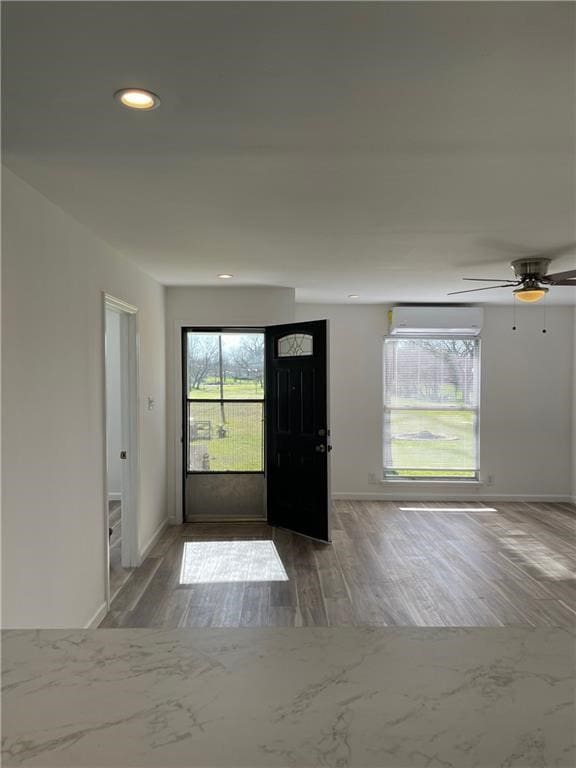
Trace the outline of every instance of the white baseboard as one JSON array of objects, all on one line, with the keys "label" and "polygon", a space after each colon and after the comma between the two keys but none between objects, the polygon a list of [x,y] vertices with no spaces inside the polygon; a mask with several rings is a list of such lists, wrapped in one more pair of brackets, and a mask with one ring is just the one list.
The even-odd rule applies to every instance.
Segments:
[{"label": "white baseboard", "polygon": [[101,622],[105,617],[107,613],[107,605],[105,601],[98,609],[90,621],[85,625],[84,629],[94,629],[98,627]]},{"label": "white baseboard", "polygon": [[363,492],[339,492],[331,494],[333,499],[350,500],[415,501],[483,501],[520,502],[537,502],[576,503],[570,495],[555,494],[533,495],[486,493],[441,493],[437,491],[431,492],[402,492],[397,491]]},{"label": "white baseboard", "polygon": [[111,501],[121,501],[122,499],[122,494],[119,492],[112,492],[108,493],[108,500]]},{"label": "white baseboard", "polygon": [[140,563],[145,559],[156,543],[158,539],[166,527],[168,526],[169,522],[168,518],[165,518],[161,523],[153,534],[147,545],[144,546],[140,553]]}]

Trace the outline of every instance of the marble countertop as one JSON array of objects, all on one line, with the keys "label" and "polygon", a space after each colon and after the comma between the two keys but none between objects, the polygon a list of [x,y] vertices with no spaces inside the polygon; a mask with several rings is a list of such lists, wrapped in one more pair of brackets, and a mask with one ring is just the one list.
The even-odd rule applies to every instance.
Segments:
[{"label": "marble countertop", "polygon": [[574,748],[574,639],[572,631],[552,628],[345,628],[158,630],[143,629],[4,631],[3,636],[3,765],[95,767],[168,766],[249,768],[288,766],[411,768],[573,767],[576,763]]}]

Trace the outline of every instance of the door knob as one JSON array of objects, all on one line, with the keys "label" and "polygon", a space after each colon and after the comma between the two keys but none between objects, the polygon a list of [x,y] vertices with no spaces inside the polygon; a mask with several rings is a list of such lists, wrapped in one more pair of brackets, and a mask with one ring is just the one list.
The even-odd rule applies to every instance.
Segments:
[{"label": "door knob", "polygon": [[326,447],[324,444],[320,444],[315,446],[315,451],[319,453],[325,453],[326,451]]},{"label": "door knob", "polygon": [[122,460],[126,460],[127,458],[127,452],[125,451],[121,451],[120,454],[120,459]]}]

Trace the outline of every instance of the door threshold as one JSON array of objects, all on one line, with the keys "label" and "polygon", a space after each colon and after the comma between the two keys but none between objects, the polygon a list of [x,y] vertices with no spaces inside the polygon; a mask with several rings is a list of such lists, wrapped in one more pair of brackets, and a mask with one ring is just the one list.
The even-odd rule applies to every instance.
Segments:
[{"label": "door threshold", "polygon": [[206,523],[263,523],[267,524],[268,522],[266,518],[258,517],[259,518],[243,517],[236,517],[232,518],[228,517],[217,517],[212,516],[208,517],[200,517],[183,521],[183,524]]}]

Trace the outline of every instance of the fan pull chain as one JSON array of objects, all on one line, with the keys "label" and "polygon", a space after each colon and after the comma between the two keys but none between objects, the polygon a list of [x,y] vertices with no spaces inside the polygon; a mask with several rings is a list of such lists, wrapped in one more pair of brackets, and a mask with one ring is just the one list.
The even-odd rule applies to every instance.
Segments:
[{"label": "fan pull chain", "polygon": [[543,312],[543,326],[542,332],[543,334],[547,333],[546,324],[546,306],[544,303],[542,308]]},{"label": "fan pull chain", "polygon": [[515,331],[517,330],[516,319],[516,303],[514,299],[513,302],[513,306],[512,304],[513,312],[513,321],[512,330]]}]

